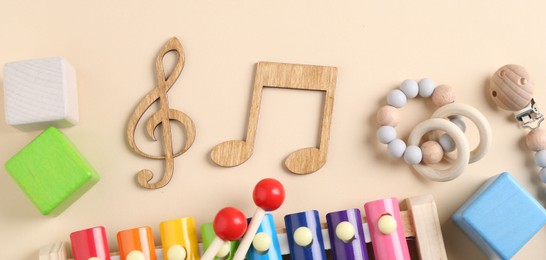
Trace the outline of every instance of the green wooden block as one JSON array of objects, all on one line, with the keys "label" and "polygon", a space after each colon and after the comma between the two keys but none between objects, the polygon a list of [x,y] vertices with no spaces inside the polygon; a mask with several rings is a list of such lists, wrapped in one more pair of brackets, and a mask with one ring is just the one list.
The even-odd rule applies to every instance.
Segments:
[{"label": "green wooden block", "polygon": [[100,178],[97,173],[65,135],[55,128],[51,127],[43,132],[32,141],[9,160],[6,162],[5,167],[8,172],[22,190],[38,209],[42,214],[55,216],[59,214],[91,188]]}]

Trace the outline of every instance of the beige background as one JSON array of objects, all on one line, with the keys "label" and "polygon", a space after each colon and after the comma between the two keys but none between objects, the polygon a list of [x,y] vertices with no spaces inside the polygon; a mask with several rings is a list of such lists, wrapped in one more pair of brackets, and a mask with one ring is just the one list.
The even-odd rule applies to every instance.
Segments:
[{"label": "beige background", "polygon": [[[193,215],[198,224],[209,222],[222,206],[237,206],[249,215],[254,211],[251,193],[255,182],[266,177],[275,177],[284,183],[287,193],[285,204],[274,214],[279,227],[285,214],[312,209],[320,210],[323,219],[327,212],[361,206],[367,201],[392,196],[400,198],[431,193],[437,201],[448,254],[451,259],[484,259],[483,253],[450,221],[450,215],[490,176],[507,170],[536,197],[544,195],[532,157],[521,141],[527,131],[519,128],[508,112],[496,109],[485,95],[488,78],[498,67],[508,63],[523,64],[534,77],[539,107],[546,111],[546,22],[545,1],[354,1],[133,1],[2,1],[0,9],[0,64],[18,60],[56,56],[65,56],[77,70],[81,122],[74,127],[62,129],[102,176],[101,181],[78,201],[57,218],[41,216],[3,169],[0,175],[0,238],[2,259],[36,259],[39,247],[58,241],[68,240],[69,232],[97,225],[105,225],[113,251],[116,231],[149,224],[156,232],[160,221]],[[431,76],[436,82],[454,85],[458,102],[474,105],[486,115],[493,129],[493,145],[485,158],[469,166],[461,177],[448,183],[434,183],[420,178],[401,160],[391,159],[375,138],[375,112],[385,101],[387,93],[406,78],[418,79]],[[322,95],[315,92],[266,89],[264,94],[254,155],[243,165],[227,169],[216,166],[208,159],[210,150],[218,143],[244,136],[256,61],[270,61],[337,66],[339,70],[327,164],[316,173],[306,176],[294,176],[281,166],[285,156],[297,148],[316,145]],[[128,147],[125,135],[127,121],[135,106],[154,86],[153,62],[160,47],[172,36],[179,37],[186,52],[186,64],[181,76],[169,94],[171,107],[183,111],[195,121],[197,137],[189,152],[175,159],[175,173],[170,185],[151,192],[135,185],[135,172],[146,167],[160,174],[162,162],[138,157]],[[7,125],[2,112],[0,123],[0,160],[2,164],[41,131],[24,132]],[[412,127],[432,113],[432,104],[421,99],[411,101],[403,110],[404,119],[398,132],[407,137]],[[516,259],[546,259],[546,230],[542,229],[517,255]],[[158,151],[161,145],[142,139],[138,142],[149,151]],[[471,129],[467,134],[475,146],[477,131]]]}]

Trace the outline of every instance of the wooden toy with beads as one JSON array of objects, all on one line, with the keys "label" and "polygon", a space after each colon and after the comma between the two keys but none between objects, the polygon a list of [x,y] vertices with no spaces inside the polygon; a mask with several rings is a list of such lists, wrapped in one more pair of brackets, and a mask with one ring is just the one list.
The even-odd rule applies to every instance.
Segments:
[{"label": "wooden toy with beads", "polygon": [[[396,220],[397,227],[403,227],[403,237],[408,241],[411,257],[418,259],[447,259],[442,233],[435,202],[431,195],[407,198],[400,206],[400,220]],[[359,219],[342,219],[329,223],[318,223],[322,238],[322,247],[316,247],[326,250],[331,250],[333,246],[337,246],[335,255],[349,255],[361,252],[367,253],[362,247],[366,245],[355,246],[354,241],[365,244],[374,243],[374,238],[370,234],[370,225],[380,225],[376,220],[375,224],[368,216],[360,216],[360,214],[350,214],[350,216],[359,216]],[[40,260],[63,260],[76,259],[72,258],[74,253],[69,252],[70,242],[61,242],[40,248]],[[242,236],[240,232],[246,225],[246,220],[243,226],[238,225],[230,233],[232,224],[221,226],[216,225],[215,232],[222,231],[221,237],[228,240],[236,239]],[[283,227],[277,227],[278,245],[282,255],[292,255],[290,249],[287,228]],[[206,258],[201,254],[213,245],[209,243],[207,248],[206,243],[202,240],[197,251],[194,247],[184,246],[186,256],[200,254],[202,259]],[[166,260],[165,252],[171,251],[156,245],[155,251],[149,253],[154,254],[156,260]],[[121,259],[118,252],[112,252],[109,259],[116,260]],[[87,239],[91,243],[103,245],[103,239]],[[331,236],[344,242],[345,246],[334,245],[337,240],[331,241]],[[214,251],[224,247],[222,241],[218,241]],[[235,223],[242,224],[241,217],[238,213],[234,215],[240,220]],[[233,249],[230,254],[223,259],[233,259]],[[85,259],[99,256],[94,254],[87,254]],[[369,259],[365,253],[362,258],[358,257],[354,259]],[[72,244],[73,249],[82,247],[77,245]],[[230,245],[227,243],[227,252],[230,253]],[[228,222],[233,218],[224,216]],[[251,257],[247,253],[247,259],[256,259]],[[270,246],[277,246],[273,241]],[[350,223],[360,224],[360,227]],[[105,247],[95,247],[99,250]],[[84,246],[86,248],[96,248],[94,247]],[[220,220],[214,222],[226,222]],[[328,217],[328,221],[333,220]],[[335,222],[335,226],[330,225]],[[381,247],[381,242],[377,245]]]},{"label": "wooden toy with beads", "polygon": [[489,88],[490,97],[499,108],[513,112],[516,120],[522,128],[526,128],[531,129],[526,138],[526,143],[529,149],[536,152],[534,159],[536,164],[541,168],[540,173],[540,179],[546,184],[546,130],[539,127],[544,119],[544,117],[539,111],[533,97],[533,92],[534,82],[524,67],[513,64],[508,64],[498,69],[491,78]]}]

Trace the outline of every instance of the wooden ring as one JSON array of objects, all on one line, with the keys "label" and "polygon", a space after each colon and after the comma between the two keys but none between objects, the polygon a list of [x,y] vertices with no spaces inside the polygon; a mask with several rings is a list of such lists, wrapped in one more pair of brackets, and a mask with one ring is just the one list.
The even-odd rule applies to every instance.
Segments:
[{"label": "wooden ring", "polygon": [[[475,108],[469,105],[452,103],[439,108],[432,114],[431,118],[448,118],[449,116],[458,115],[463,116],[471,120],[476,126],[478,130],[480,138],[480,143],[470,153],[469,163],[473,163],[479,160],[484,157],[488,150],[491,144],[492,140],[491,128],[485,116],[481,113]],[[450,159],[454,159],[452,154],[446,154],[444,155]]]},{"label": "wooden ring", "polygon": [[418,164],[412,165],[416,171],[425,177],[433,181],[444,182],[452,180],[459,176],[462,173],[469,162],[470,157],[469,146],[468,142],[464,134],[456,125],[445,119],[441,118],[431,118],[419,123],[412,131],[409,136],[408,141],[408,145],[418,145],[422,137],[428,132],[436,130],[441,130],[447,133],[455,142],[457,149],[457,157],[450,168],[444,169],[435,169],[425,164]]}]

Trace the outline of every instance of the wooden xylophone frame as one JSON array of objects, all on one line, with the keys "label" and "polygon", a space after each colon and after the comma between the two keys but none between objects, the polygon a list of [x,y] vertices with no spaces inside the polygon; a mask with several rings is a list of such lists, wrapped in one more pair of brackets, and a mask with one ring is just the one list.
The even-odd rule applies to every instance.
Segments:
[{"label": "wooden xylophone frame", "polygon": [[[420,259],[428,260],[429,259],[447,259],[447,257],[436,205],[432,195],[425,195],[407,198],[401,205],[401,215],[406,238],[411,238],[415,240],[417,254]],[[39,250],[39,260],[72,260],[70,242],[59,242],[54,244],[43,247]],[[282,228],[277,230],[282,255],[289,255],[288,243],[286,236],[286,230]],[[323,222],[322,228],[324,243],[326,250],[330,249],[330,242],[328,238],[328,230]],[[366,243],[371,242],[365,216],[363,219],[363,226],[366,233]],[[157,245],[156,250],[156,260],[163,260],[163,253],[161,247]],[[119,260],[119,254],[115,252],[111,253],[111,260]],[[200,252],[203,252],[202,242],[199,244]]]}]

